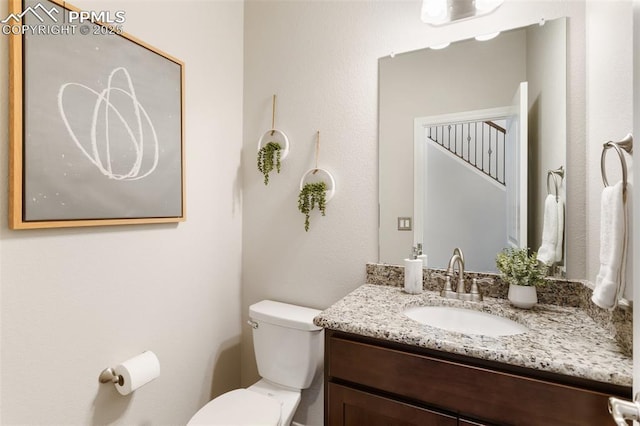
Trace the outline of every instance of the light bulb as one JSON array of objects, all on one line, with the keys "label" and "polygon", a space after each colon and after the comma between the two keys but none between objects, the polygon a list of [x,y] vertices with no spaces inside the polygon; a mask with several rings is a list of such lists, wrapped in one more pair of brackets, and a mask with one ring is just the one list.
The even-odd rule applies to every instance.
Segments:
[{"label": "light bulb", "polygon": [[505,0],[475,0],[475,6],[476,10],[480,13],[487,13],[499,7],[504,1]]},{"label": "light bulb", "polygon": [[431,22],[438,19],[436,18],[442,19],[446,16],[447,12],[447,0],[423,0],[421,14],[421,18],[423,22]]},{"label": "light bulb", "polygon": [[500,34],[499,30],[498,32],[491,33],[477,36],[474,38],[479,41],[487,41],[492,39],[496,37]]},{"label": "light bulb", "polygon": [[446,43],[439,44],[431,46],[430,47],[431,49],[438,50],[443,49],[447,47],[452,43],[448,42]]}]

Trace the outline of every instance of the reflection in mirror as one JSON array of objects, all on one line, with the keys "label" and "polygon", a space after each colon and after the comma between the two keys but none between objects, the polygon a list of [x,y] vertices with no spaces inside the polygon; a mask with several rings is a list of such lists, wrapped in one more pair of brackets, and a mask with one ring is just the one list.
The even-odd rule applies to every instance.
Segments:
[{"label": "reflection in mirror", "polygon": [[[482,272],[496,272],[494,257],[500,249],[509,245],[529,247],[537,251],[542,243],[544,201],[547,196],[547,172],[566,165],[566,19],[560,19],[509,31],[490,41],[465,40],[441,50],[426,49],[379,59],[379,200],[380,204],[379,259],[382,263],[402,264],[403,259],[409,257],[413,244],[423,243],[430,268],[444,268],[454,247],[462,247],[467,255],[467,269]],[[505,149],[493,142],[483,147],[469,129],[474,122],[489,123],[481,126],[505,128]],[[511,130],[514,107],[514,91],[526,82],[524,119]],[[519,153],[510,137],[516,133],[515,127],[524,132],[523,148]],[[478,189],[479,184],[499,191],[500,203]],[[410,231],[398,229],[400,217],[413,217],[413,226]],[[491,168],[505,168],[495,182],[486,182]],[[460,126],[458,137],[433,133],[438,126],[449,132],[449,124],[453,132]],[[559,200],[564,203],[564,180],[559,187]],[[488,111],[495,115],[489,117],[482,116]]]},{"label": "reflection in mirror", "polygon": [[[527,140],[526,127],[520,125],[521,117],[527,114],[526,102],[527,82],[520,84],[514,98],[515,106],[440,116],[415,119],[414,182],[414,215],[415,221],[414,242],[422,243],[432,265],[445,265],[448,260],[448,252],[439,249],[439,241],[456,241],[468,255],[467,269],[477,271],[491,271],[495,269],[495,254],[507,246],[526,247],[527,229],[526,205],[527,201],[526,175],[527,165],[526,144]],[[473,210],[463,216],[451,212]],[[483,230],[483,238],[476,238],[478,228]],[[431,202],[434,200],[448,200],[445,202]]]}]

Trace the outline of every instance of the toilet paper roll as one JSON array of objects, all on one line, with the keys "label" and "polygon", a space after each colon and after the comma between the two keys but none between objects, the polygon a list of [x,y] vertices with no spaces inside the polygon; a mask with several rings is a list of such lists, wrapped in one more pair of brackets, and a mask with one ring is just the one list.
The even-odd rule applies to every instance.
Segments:
[{"label": "toilet paper roll", "polygon": [[118,365],[114,369],[115,374],[119,377],[119,382],[114,385],[121,395],[127,395],[160,376],[160,365],[157,356],[151,351],[146,351],[141,354],[129,359]]}]

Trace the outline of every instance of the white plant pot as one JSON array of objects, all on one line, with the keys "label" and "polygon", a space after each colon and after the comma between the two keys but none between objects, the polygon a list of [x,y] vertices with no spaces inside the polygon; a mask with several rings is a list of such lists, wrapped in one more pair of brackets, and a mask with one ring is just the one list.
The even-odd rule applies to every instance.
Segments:
[{"label": "white plant pot", "polygon": [[508,294],[508,298],[512,304],[516,307],[525,309],[529,309],[533,307],[538,301],[537,297],[536,286],[525,286],[510,284]]}]

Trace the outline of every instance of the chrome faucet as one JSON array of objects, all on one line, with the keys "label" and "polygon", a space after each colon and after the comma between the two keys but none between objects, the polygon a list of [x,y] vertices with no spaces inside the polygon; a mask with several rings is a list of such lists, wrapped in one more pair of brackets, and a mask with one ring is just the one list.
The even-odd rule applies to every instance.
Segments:
[{"label": "chrome faucet", "polygon": [[450,279],[452,278],[455,271],[456,262],[459,266],[458,271],[459,269],[457,288],[456,293],[461,294],[465,292],[464,277],[464,258],[460,250],[456,248],[449,262],[446,272],[446,276]]},{"label": "chrome faucet", "polygon": [[[482,296],[478,289],[477,281],[474,277],[470,292],[466,291],[464,280],[464,256],[460,248],[455,248],[445,273],[445,284],[443,289],[441,292],[441,297],[450,298],[468,301],[482,301]],[[456,263],[458,266],[458,274],[457,289],[453,291],[451,280],[454,275]]]},{"label": "chrome faucet", "polygon": [[453,255],[459,255],[462,261],[462,264],[464,268],[464,255],[461,249],[457,247],[455,249],[454,247]]}]

